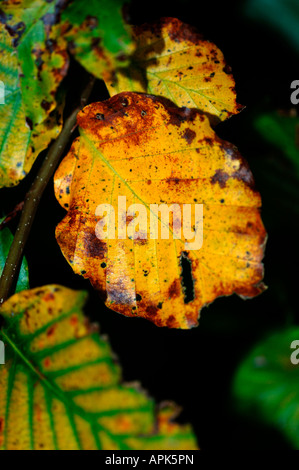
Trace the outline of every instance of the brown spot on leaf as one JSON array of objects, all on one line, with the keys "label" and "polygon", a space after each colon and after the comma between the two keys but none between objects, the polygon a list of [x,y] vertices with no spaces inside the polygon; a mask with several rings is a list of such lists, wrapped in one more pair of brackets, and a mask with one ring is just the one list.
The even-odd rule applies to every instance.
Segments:
[{"label": "brown spot on leaf", "polygon": [[78,319],[77,315],[72,315],[70,318],[70,323],[72,326],[76,326],[78,323]]},{"label": "brown spot on leaf", "polygon": [[49,337],[53,336],[54,333],[56,328],[56,325],[52,325],[47,331],[47,336]]},{"label": "brown spot on leaf", "polygon": [[227,180],[229,179],[229,175],[227,173],[220,169],[219,168],[211,178],[210,180],[212,184],[215,184],[217,182],[221,188],[224,188],[226,185]]},{"label": "brown spot on leaf", "polygon": [[158,308],[156,306],[152,305],[148,305],[145,310],[146,310],[146,314],[150,317],[154,317],[156,316],[158,312]]},{"label": "brown spot on leaf", "polygon": [[176,318],[172,315],[170,315],[167,320],[166,323],[167,327],[170,328],[176,328],[177,326],[177,322]]},{"label": "brown spot on leaf", "polygon": [[98,21],[97,17],[92,16],[88,15],[86,18],[86,23],[87,27],[91,30],[95,29],[98,25]]},{"label": "brown spot on leaf", "polygon": [[46,302],[51,301],[55,299],[55,297],[53,293],[50,292],[46,294],[43,298],[44,302],[45,300]]},{"label": "brown spot on leaf", "polygon": [[44,361],[44,367],[46,368],[50,367],[51,363],[51,360],[48,356]]},{"label": "brown spot on leaf", "polygon": [[45,100],[42,100],[41,105],[44,110],[47,111],[50,109],[51,105],[52,104]]},{"label": "brown spot on leaf", "polygon": [[[19,42],[26,28],[26,26],[24,22],[19,22],[18,24],[12,25],[5,24],[5,28],[12,37],[13,37],[12,44],[15,49],[19,44]],[[7,15],[6,18],[8,18]]]},{"label": "brown spot on leaf", "polygon": [[84,248],[84,252],[85,256],[91,258],[104,259],[106,256],[107,251],[107,247],[106,243],[96,237],[94,230],[85,228],[83,239]]},{"label": "brown spot on leaf", "polygon": [[160,20],[162,24],[170,24],[169,37],[174,41],[178,43],[182,42],[189,41],[195,44],[202,39],[202,35],[198,32],[196,28],[187,24],[183,23],[179,20],[175,18],[172,18],[170,23],[170,18],[164,18]]},{"label": "brown spot on leaf", "polygon": [[172,298],[179,297],[182,293],[180,279],[175,279],[170,286],[168,290],[169,298]]},{"label": "brown spot on leaf", "polygon": [[190,145],[196,136],[196,135],[195,131],[191,130],[192,129],[186,128],[182,136],[187,142]]}]

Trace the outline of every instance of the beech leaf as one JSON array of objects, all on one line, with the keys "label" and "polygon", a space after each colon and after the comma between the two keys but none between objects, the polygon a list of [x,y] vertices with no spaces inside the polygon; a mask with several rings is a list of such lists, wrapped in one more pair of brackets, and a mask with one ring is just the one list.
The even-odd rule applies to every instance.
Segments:
[{"label": "beech leaf", "polygon": [[99,78],[110,79],[115,67],[124,67],[128,62],[128,58],[133,50],[133,43],[125,24],[123,17],[123,9],[125,8],[126,0],[91,0],[87,1],[78,0],[69,5],[62,15],[62,21],[64,21],[67,27],[66,37],[69,42],[69,49],[74,56],[90,73]]},{"label": "beech leaf", "polygon": [[61,129],[61,121],[54,111],[60,101],[56,95],[57,88],[67,73],[69,64],[68,49],[85,68],[99,78],[108,78],[115,68],[127,63],[125,57],[132,52],[133,45],[122,16],[123,0],[114,0],[114,9],[111,0],[69,2],[65,0],[21,0],[17,2],[8,0],[1,3],[0,16],[0,52],[1,56],[0,75],[0,187],[13,186],[19,183],[30,170],[39,153],[47,147],[51,141],[57,137]]},{"label": "beech leaf", "polygon": [[107,450],[148,449],[197,449],[196,441],[189,425],[179,425],[171,421],[177,411],[174,405],[162,407],[156,415],[154,402],[140,388],[138,384],[121,384],[120,369],[106,339],[99,336],[96,327],[90,324],[81,312],[87,295],[83,292],[77,292],[64,287],[52,285],[21,292],[13,296],[2,305],[0,312],[5,318],[5,325],[0,332],[0,339],[6,344],[5,353],[6,364],[0,367],[0,448],[8,450],[49,450],[103,449]]},{"label": "beech leaf", "polygon": [[3,85],[2,93],[4,101],[0,106],[0,187],[16,185],[29,171],[40,151],[47,147],[50,141],[58,136],[61,126],[56,115],[52,113],[56,107],[56,101],[55,96],[57,88],[67,71],[68,65],[67,43],[63,37],[61,26],[57,24],[62,4],[60,0],[49,2],[41,0],[23,0],[17,3],[12,0],[1,3],[0,18],[0,51],[1,55],[0,78]]},{"label": "beech leaf", "polygon": [[[69,212],[56,228],[56,237],[64,256],[75,272],[89,279],[94,287],[100,291],[108,307],[127,316],[146,318],[158,325],[176,328],[188,328],[196,326],[200,309],[220,296],[236,293],[244,297],[253,297],[264,290],[262,260],[266,236],[260,215],[261,198],[254,186],[253,178],[246,162],[234,146],[218,138],[210,126],[208,118],[195,110],[180,109],[154,96],[127,92],[117,95],[104,102],[90,104],[77,115],[80,137],[75,140],[70,151],[60,165],[55,176],[55,192],[57,200]],[[164,223],[158,213],[156,220],[151,204],[178,205],[180,212],[184,215],[184,205],[188,205],[193,216],[198,205],[203,205],[203,235],[202,246],[191,246],[184,234],[175,240],[171,219],[169,238],[152,237],[150,223],[151,217],[162,227]],[[146,227],[132,228],[137,213],[119,212],[120,198],[125,198],[126,210],[133,204],[140,203],[146,215]],[[106,239],[99,235],[99,226],[106,216],[98,213],[100,204],[108,204],[109,214],[116,214],[114,222],[106,224]],[[187,283],[192,284],[191,292],[187,292]]]},{"label": "beech leaf", "polygon": [[136,44],[136,49],[133,53],[130,66],[116,70],[113,80],[105,80],[111,96],[124,91],[147,92],[152,94],[166,97],[180,107],[196,108],[209,115],[213,123],[223,120],[240,111],[243,107],[236,103],[235,84],[230,67],[226,64],[222,52],[211,42],[206,40],[191,26],[186,24],[175,18],[164,18],[155,23],[132,27],[132,36]]}]

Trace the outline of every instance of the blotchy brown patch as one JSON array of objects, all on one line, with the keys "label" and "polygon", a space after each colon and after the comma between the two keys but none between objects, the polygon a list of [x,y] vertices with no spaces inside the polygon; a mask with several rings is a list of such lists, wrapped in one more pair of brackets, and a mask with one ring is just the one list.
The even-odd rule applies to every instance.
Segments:
[{"label": "blotchy brown patch", "polygon": [[173,315],[170,315],[167,320],[166,323],[167,327],[170,328],[176,328],[178,325],[177,321]]},{"label": "blotchy brown patch", "polygon": [[144,245],[148,243],[148,242],[147,238],[135,238],[134,240],[134,244],[140,245]]},{"label": "blotchy brown patch", "polygon": [[196,116],[200,115],[200,119],[204,119],[200,112],[194,109],[186,108],[182,107],[182,108],[175,107],[174,103],[170,105],[166,101],[162,99],[161,101],[169,112],[170,116],[168,120],[168,124],[174,125],[178,127],[180,127],[182,123],[186,122],[187,121],[193,122]]},{"label": "blotchy brown patch", "polygon": [[186,128],[182,136],[187,142],[190,145],[196,136],[196,135],[195,131],[191,130],[192,129]]},{"label": "blotchy brown patch", "polygon": [[146,307],[146,312],[147,316],[151,317],[151,318],[156,316],[158,312],[158,308],[157,307],[153,305],[150,305]]},{"label": "blotchy brown patch", "polygon": [[229,175],[227,173],[220,169],[219,168],[211,178],[210,180],[212,184],[218,183],[221,188],[224,188],[226,185],[227,180],[229,179]]},{"label": "blotchy brown patch", "polygon": [[182,293],[180,279],[175,279],[172,283],[168,290],[169,298],[174,298],[180,296]]},{"label": "blotchy brown patch", "polygon": [[196,44],[203,38],[196,28],[185,23],[183,23],[179,20],[175,18],[169,18],[167,17],[160,20],[162,24],[169,24],[169,37],[174,41],[178,43],[188,41],[193,42],[191,43]]},{"label": "blotchy brown patch", "polygon": [[[241,163],[239,169],[232,174],[231,177],[240,181],[243,181],[252,191],[256,192],[255,182],[251,171],[247,162],[240,153],[236,146],[228,142],[221,139],[215,135],[215,142],[219,144],[222,150],[225,152],[226,156],[232,160],[237,160]],[[213,178],[216,177],[217,170]],[[216,179],[215,183],[218,180]]]},{"label": "blotchy brown patch", "polygon": [[43,300],[47,302],[55,299],[55,298],[54,294],[49,292],[49,293],[46,294],[43,298]]},{"label": "blotchy brown patch", "polygon": [[185,317],[189,328],[190,328],[194,327],[198,325],[197,316],[197,314],[195,317],[194,313],[186,313]]},{"label": "blotchy brown patch", "polygon": [[106,256],[107,251],[107,247],[106,243],[96,237],[94,230],[90,228],[85,228],[83,238],[84,252],[86,257],[100,259],[104,259]]},{"label": "blotchy brown patch", "polygon": [[52,325],[47,331],[47,336],[49,337],[53,336],[54,333],[56,328],[56,325]]}]

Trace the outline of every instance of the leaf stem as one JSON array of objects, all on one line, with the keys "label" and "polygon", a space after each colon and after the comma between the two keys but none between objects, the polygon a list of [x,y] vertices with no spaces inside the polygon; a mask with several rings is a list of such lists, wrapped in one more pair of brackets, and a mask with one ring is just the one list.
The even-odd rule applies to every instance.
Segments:
[{"label": "leaf stem", "polygon": [[90,78],[80,97],[80,104],[74,109],[65,122],[65,124],[60,134],[56,140],[51,146],[45,158],[31,187],[26,195],[23,209],[17,229],[7,257],[0,281],[0,305],[9,297],[11,289],[19,272],[19,268],[23,253],[41,197],[58,164],[72,133],[76,127],[76,118],[79,111],[85,106],[95,82],[95,77]]}]

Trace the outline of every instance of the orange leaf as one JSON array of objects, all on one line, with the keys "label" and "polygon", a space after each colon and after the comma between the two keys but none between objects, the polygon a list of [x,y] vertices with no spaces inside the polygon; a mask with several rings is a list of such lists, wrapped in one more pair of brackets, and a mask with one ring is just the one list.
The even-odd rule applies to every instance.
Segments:
[{"label": "orange leaf", "polygon": [[[264,289],[262,260],[266,234],[260,216],[261,198],[254,186],[253,178],[247,164],[234,146],[218,138],[210,126],[208,119],[197,111],[172,107],[165,101],[152,96],[127,92],[119,94],[102,103],[94,103],[84,108],[78,116],[80,134],[55,174],[55,191],[57,199],[69,211],[56,230],[57,239],[63,253],[75,272],[89,278],[93,286],[101,292],[108,307],[127,316],[145,317],[157,325],[178,328],[189,328],[196,325],[200,309],[220,296],[236,293],[245,297],[255,296]],[[174,238],[179,223],[170,224],[169,238],[163,239],[160,232],[166,227],[167,221],[159,212],[156,218],[152,204],[163,204],[170,208],[170,204],[177,204],[182,214],[181,229],[185,218],[184,205],[189,205],[192,215],[191,226],[195,225],[195,208],[203,204],[203,244],[197,236],[193,241],[182,231],[181,238]],[[144,220],[134,229],[138,215],[128,206],[138,203],[145,210],[146,225],[142,227]],[[100,204],[107,204],[110,219],[98,209]],[[127,213],[118,216],[120,205],[125,198]],[[159,227],[158,237],[152,237],[155,222]],[[102,227],[106,233],[107,239],[103,239]],[[113,221],[113,210],[115,214],[115,225]],[[111,238],[115,228],[115,239]],[[124,229],[124,239],[120,237]],[[198,245],[191,244],[199,240]]]}]

